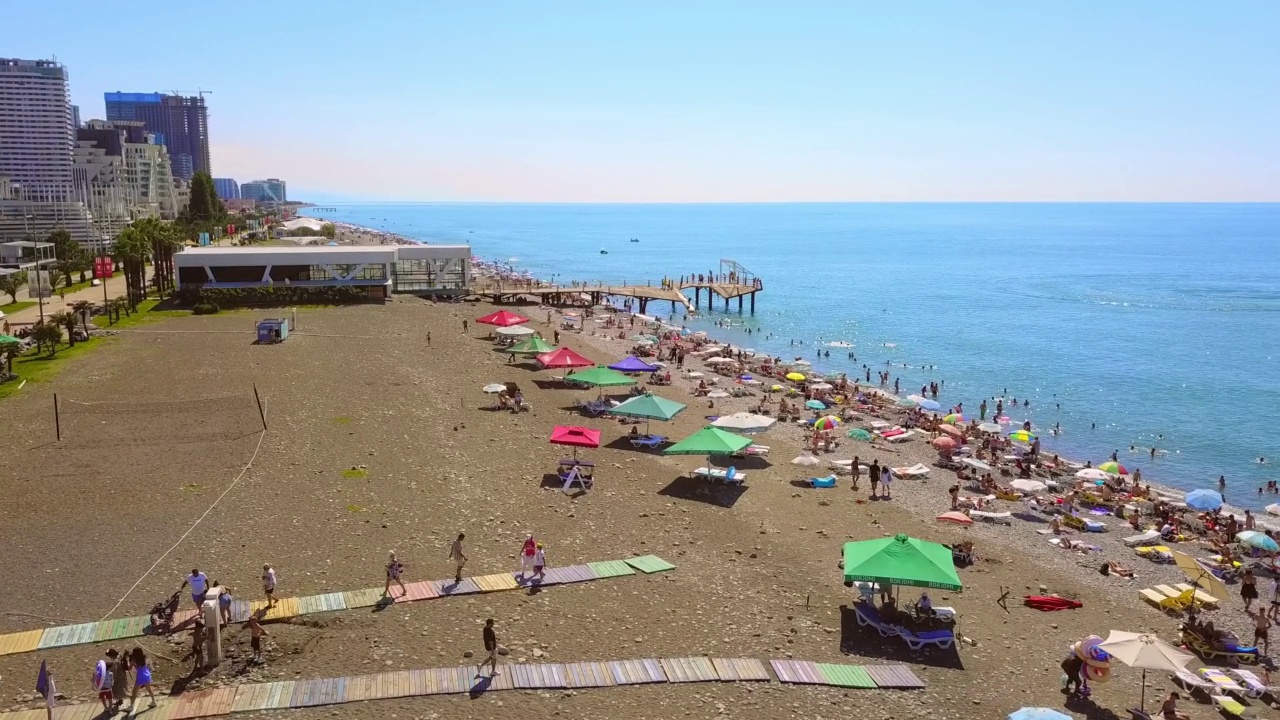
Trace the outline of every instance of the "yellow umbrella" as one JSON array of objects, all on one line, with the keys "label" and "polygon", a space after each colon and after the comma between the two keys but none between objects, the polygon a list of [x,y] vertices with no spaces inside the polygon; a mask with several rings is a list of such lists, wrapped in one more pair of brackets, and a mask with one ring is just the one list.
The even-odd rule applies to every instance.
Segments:
[{"label": "yellow umbrella", "polygon": [[806,380],[806,376],[800,373],[796,372],[791,372],[784,377],[789,380],[798,382]]},{"label": "yellow umbrella", "polygon": [[1225,599],[1229,597],[1229,591],[1224,584],[1207,569],[1201,565],[1190,555],[1176,551],[1170,551],[1177,566],[1191,582],[1203,588],[1208,594],[1220,599]]}]

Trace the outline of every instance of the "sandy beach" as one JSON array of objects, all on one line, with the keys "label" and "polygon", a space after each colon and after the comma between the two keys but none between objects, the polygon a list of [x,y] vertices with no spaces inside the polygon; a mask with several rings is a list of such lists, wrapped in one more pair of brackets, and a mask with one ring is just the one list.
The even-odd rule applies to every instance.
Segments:
[{"label": "sandy beach", "polygon": [[[9,399],[10,423],[0,490],[14,500],[0,508],[0,632],[144,613],[196,566],[240,595],[257,598],[261,563],[272,562],[288,595],[378,586],[388,550],[397,551],[411,580],[449,576],[448,541],[466,531],[472,573],[512,571],[526,531],[545,543],[551,565],[656,553],[678,565],[672,573],[524,592],[499,593],[396,606],[384,612],[344,611],[271,626],[265,666],[246,665],[248,634],[231,632],[232,657],[212,674],[189,681],[185,639],[139,638],[156,660],[157,687],[166,690],[459,664],[479,648],[482,622],[493,616],[513,660],[573,661],[708,654],[837,662],[906,662],[928,684],[926,690],[894,693],[760,684],[679,685],[407,699],[289,711],[291,717],[489,718],[506,716],[655,718],[740,716],[770,718],[1001,717],[1022,705],[1062,706],[1058,665],[1071,642],[1110,630],[1151,631],[1176,642],[1177,620],[1141,603],[1138,588],[1183,581],[1176,568],[1143,562],[1119,542],[1128,526],[1085,537],[1102,551],[1084,556],[1051,547],[1033,523],[957,528],[932,521],[946,507],[953,475],[934,466],[924,480],[895,482],[892,500],[872,500],[842,476],[834,490],[811,490],[792,483],[814,473],[787,463],[800,452],[801,428],[781,425],[757,438],[773,448],[768,463],[743,464],[750,477],[744,490],[711,489],[680,476],[704,459],[639,452],[624,440],[629,424],[580,416],[572,404],[596,392],[568,389],[529,363],[510,365],[473,319],[495,309],[482,303],[439,304],[400,296],[388,304],[303,311],[291,339],[278,346],[252,346],[252,323],[268,310],[166,320],[128,331],[51,382]],[[837,563],[843,542],[900,533],[945,542],[973,540],[979,561],[960,571],[964,593],[935,593],[935,602],[956,607],[964,642],[957,651],[915,653],[856,627]],[[61,671],[69,698],[91,700],[90,672],[105,643],[0,658],[0,709],[34,706],[30,687],[40,657]],[[602,430],[595,490],[570,498],[544,479],[564,451],[545,442],[555,424],[580,424]],[[743,410],[758,398],[692,399],[695,380],[682,377],[658,393],[691,405],[680,417],[653,430],[680,439],[706,423],[702,416]],[[1121,717],[1138,697],[1140,672],[1119,666],[1077,715]],[[833,457],[930,465],[937,454],[922,440],[882,449],[846,439]],[[588,320],[585,333],[562,333],[562,343],[604,364],[621,358],[630,344],[608,339]],[[519,382],[531,413],[494,412],[483,384]],[[1083,608],[1050,614],[1021,607],[1019,597],[1042,589],[1081,601]],[[1234,594],[1212,618],[1248,639],[1241,601]],[[1135,568],[1138,580],[1104,577],[1096,570],[1105,557]],[[549,339],[545,308],[517,307]],[[65,440],[54,443],[52,400],[59,394]],[[1148,681],[1148,703],[1172,685],[1155,673]],[[1216,716],[1211,706],[1182,702],[1194,719]],[[268,429],[262,433],[252,390],[262,396]],[[1008,613],[995,602],[1005,588],[1011,596]]]}]

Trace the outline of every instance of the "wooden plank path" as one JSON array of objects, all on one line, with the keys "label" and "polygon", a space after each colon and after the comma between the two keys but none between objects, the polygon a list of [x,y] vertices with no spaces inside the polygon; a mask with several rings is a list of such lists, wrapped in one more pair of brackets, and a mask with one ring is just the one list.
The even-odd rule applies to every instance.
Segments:
[{"label": "wooden plank path", "polygon": [[[863,666],[774,659],[768,663],[750,658],[694,657],[565,663],[500,663],[498,676],[478,676],[475,665],[395,671],[360,676],[247,684],[199,691],[159,699],[158,707],[137,715],[144,720],[185,720],[267,710],[311,707],[396,698],[441,695],[476,695],[488,692],[527,689],[606,688],[640,684],[665,683],[773,681],[767,668],[772,667],[778,682],[874,690],[924,688],[924,683],[905,666]],[[89,720],[98,716],[101,706],[95,702],[59,706],[54,712],[54,720]],[[0,713],[0,720],[45,720],[44,709]],[[140,698],[140,708],[145,708],[146,698]]]},{"label": "wooden plank path", "polygon": [[[515,590],[535,585],[540,587],[606,579],[634,575],[636,568],[646,573],[669,571],[676,567],[654,555],[568,566],[548,568],[543,578],[529,579],[515,573],[499,573],[474,577],[464,577],[460,583],[451,578],[440,580],[426,580],[406,584],[406,595],[395,597],[394,603],[414,602],[450,596]],[[0,656],[68,646],[125,639],[150,633],[149,618],[144,615],[4,634],[0,634]],[[264,622],[283,621],[300,615],[358,609],[377,605],[383,601],[382,589],[368,588],[352,591],[323,593],[309,596],[279,598],[271,609],[267,610],[265,600],[233,600],[231,612],[233,622],[246,622],[251,614],[265,612]],[[175,616],[174,627],[192,622],[197,612],[189,606],[184,606]]]}]

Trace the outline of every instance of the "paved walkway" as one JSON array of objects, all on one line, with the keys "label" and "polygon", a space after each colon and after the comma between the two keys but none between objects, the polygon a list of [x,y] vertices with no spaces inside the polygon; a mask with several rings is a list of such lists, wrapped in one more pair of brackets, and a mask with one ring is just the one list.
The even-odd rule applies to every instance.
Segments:
[{"label": "paved walkway", "polygon": [[[531,581],[514,572],[464,578],[459,584],[454,579],[421,581],[407,584],[405,594],[396,598],[395,603],[412,602],[443,597],[590,581],[632,575],[638,570],[646,574],[671,570],[676,567],[655,555],[546,569],[544,579]],[[0,656],[74,645],[111,641],[150,634],[151,629],[148,615],[75,624],[0,635]],[[266,600],[232,602],[232,622],[246,622],[251,614],[265,611],[264,621],[279,621],[301,615],[375,606],[384,600],[381,587],[300,597],[279,598],[272,609],[266,611]],[[174,625],[177,629],[194,621],[197,611],[184,599],[184,608],[175,616]]]},{"label": "paved walkway", "polygon": [[[58,292],[54,291],[51,297],[45,299],[43,312],[45,317],[68,308],[77,300],[86,300],[96,305],[101,305],[104,298],[103,286],[85,288],[66,295],[65,299],[59,297]],[[3,318],[13,324],[34,324],[40,320],[40,308],[38,304],[7,315]],[[122,272],[117,271],[114,277],[106,279],[107,295],[112,298],[125,296],[126,292],[125,278]],[[26,291],[19,291],[19,301],[31,300],[35,298],[24,297]],[[148,265],[148,273],[152,269]],[[9,299],[5,294],[4,299]]]},{"label": "paved walkway", "polygon": [[[790,660],[763,661],[747,658],[689,657],[598,662],[501,664],[498,676],[476,676],[476,665],[388,672],[362,676],[247,684],[162,697],[156,708],[146,709],[147,699],[139,698],[140,712],[133,716],[142,720],[173,720],[220,716],[238,712],[309,707],[385,699],[435,695],[475,695],[502,690],[606,688],[640,684],[714,682],[772,682],[830,686],[855,689],[918,689],[926,686],[910,669],[901,665],[849,665]],[[61,706],[52,713],[55,720],[89,720],[101,715],[101,703],[94,702]],[[45,720],[43,708],[0,714],[0,720]]]}]

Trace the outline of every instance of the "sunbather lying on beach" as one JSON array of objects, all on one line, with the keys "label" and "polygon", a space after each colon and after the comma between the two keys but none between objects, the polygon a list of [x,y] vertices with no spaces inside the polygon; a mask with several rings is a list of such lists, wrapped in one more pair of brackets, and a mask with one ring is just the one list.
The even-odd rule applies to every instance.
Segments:
[{"label": "sunbather lying on beach", "polygon": [[1134,574],[1132,570],[1125,567],[1113,561],[1106,561],[1100,568],[1100,573],[1104,575],[1114,575],[1126,578],[1133,578]]}]

